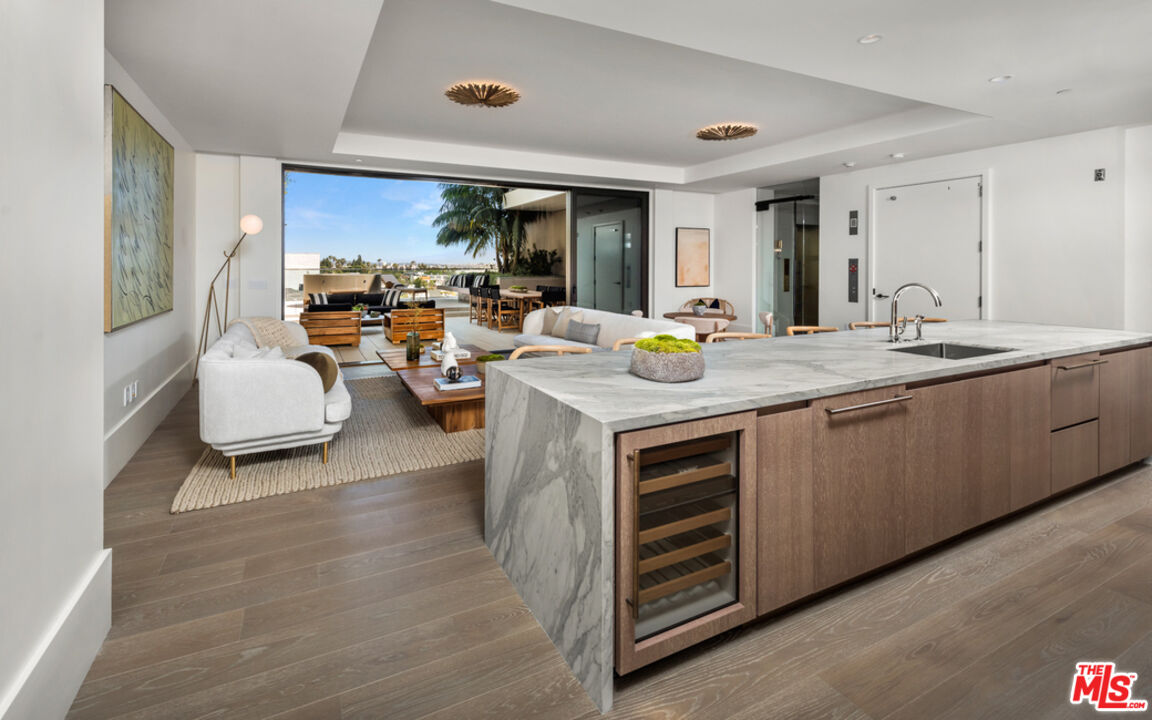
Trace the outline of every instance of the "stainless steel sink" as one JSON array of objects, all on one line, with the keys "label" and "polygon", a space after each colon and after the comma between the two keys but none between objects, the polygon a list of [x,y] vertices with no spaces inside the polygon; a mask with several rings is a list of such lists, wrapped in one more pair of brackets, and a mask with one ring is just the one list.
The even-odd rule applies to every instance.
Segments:
[{"label": "stainless steel sink", "polygon": [[943,359],[965,359],[1012,351],[1008,348],[995,348],[949,343],[932,343],[920,345],[892,348],[893,351]]}]

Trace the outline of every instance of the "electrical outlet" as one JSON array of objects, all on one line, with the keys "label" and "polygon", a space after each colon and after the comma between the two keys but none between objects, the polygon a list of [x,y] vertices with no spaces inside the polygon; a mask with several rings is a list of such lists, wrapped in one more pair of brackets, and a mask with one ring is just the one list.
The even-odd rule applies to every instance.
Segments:
[{"label": "electrical outlet", "polygon": [[126,385],[123,389],[122,396],[123,406],[126,408],[130,401],[130,387]]},{"label": "electrical outlet", "polygon": [[131,386],[131,399],[134,403],[138,396],[138,380],[134,380]]},{"label": "electrical outlet", "polygon": [[1105,181],[1106,171],[1104,168],[1100,168],[1094,170],[1094,182],[1100,182]]}]

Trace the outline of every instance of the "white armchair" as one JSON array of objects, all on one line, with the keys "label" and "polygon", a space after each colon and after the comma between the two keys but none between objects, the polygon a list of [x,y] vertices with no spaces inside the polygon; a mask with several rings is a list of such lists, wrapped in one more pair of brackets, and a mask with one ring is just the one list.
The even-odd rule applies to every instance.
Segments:
[{"label": "white armchair", "polygon": [[[244,357],[257,349],[254,339],[245,324],[236,323],[206,352],[199,364],[200,438],[230,459],[231,473],[235,478],[235,455],[314,444],[323,444],[323,461],[327,462],[328,444],[351,413],[351,400],[341,375],[326,394],[317,371],[305,364],[289,358],[266,359]],[[292,356],[311,351],[322,352],[334,357],[330,348],[307,345],[307,332],[297,324],[285,323],[294,339],[302,345],[284,349]]]}]

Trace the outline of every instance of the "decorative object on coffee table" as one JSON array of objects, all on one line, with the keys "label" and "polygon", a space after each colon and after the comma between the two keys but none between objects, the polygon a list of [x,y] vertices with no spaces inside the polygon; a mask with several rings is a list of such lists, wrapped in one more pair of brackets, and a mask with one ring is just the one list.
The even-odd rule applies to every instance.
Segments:
[{"label": "decorative object on coffee table", "polygon": [[631,357],[630,372],[642,378],[658,382],[673,383],[692,381],[704,376],[705,361],[699,344],[694,341],[663,334],[636,341]]},{"label": "decorative object on coffee table", "polygon": [[504,361],[506,358],[502,355],[495,353],[491,353],[480,356],[476,358],[477,374],[484,377],[487,363],[492,362]]},{"label": "decorative object on coffee table", "polygon": [[[414,361],[407,361],[405,348],[385,348],[376,351],[377,356],[393,371],[418,367],[427,367],[434,366],[439,367],[443,357],[439,352],[422,352],[418,359]],[[459,365],[464,366],[475,362],[474,357],[482,355],[486,352],[477,346],[465,344],[459,347],[459,352],[468,352],[468,357],[461,357],[458,353],[456,358]]]}]

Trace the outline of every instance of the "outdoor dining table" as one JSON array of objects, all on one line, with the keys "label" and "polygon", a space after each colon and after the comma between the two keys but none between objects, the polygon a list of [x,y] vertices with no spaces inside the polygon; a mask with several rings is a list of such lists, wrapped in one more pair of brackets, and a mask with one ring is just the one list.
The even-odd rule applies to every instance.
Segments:
[{"label": "outdoor dining table", "polygon": [[522,329],[526,309],[530,300],[542,298],[543,293],[539,291],[525,291],[519,292],[500,288],[500,297],[511,300],[516,300],[519,310],[518,327]]}]

